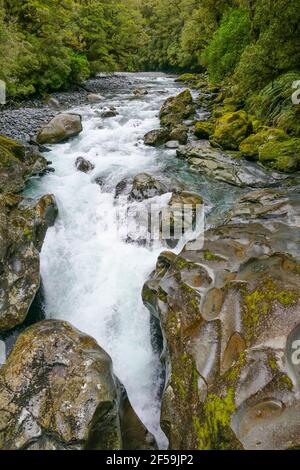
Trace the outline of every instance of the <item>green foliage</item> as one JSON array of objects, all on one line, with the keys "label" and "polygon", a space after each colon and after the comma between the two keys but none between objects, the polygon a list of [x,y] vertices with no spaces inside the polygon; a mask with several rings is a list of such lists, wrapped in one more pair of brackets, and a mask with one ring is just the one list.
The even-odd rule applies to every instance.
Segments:
[{"label": "green foliage", "polygon": [[220,26],[214,34],[211,41],[204,51],[202,56],[206,64],[212,82],[218,82],[233,73],[244,49],[250,43],[251,37],[250,33],[251,25],[248,12],[243,9],[229,9],[224,15],[222,20]]},{"label": "green foliage", "polygon": [[235,80],[237,84],[237,90],[242,95],[250,95],[254,92],[261,89],[280,75],[291,70],[299,70],[300,56],[300,9],[298,0],[290,0],[287,2],[284,0],[256,0],[253,2],[245,1],[252,16],[252,43],[245,49],[235,74]]},{"label": "green foliage", "polygon": [[284,112],[289,110],[293,105],[291,98],[293,91],[292,84],[299,79],[299,73],[295,72],[288,72],[270,83],[265,87],[262,90],[259,94],[252,97],[248,100],[251,111],[256,114],[257,117],[268,120],[272,123]]},{"label": "green foliage", "polygon": [[79,82],[100,71],[121,70],[134,70],[136,66],[137,49],[143,43],[142,17],[135,0],[25,0],[21,2],[14,0],[0,1],[0,55],[1,65],[0,78],[6,81],[9,95],[21,97],[35,93],[41,94],[59,89],[72,82]]}]

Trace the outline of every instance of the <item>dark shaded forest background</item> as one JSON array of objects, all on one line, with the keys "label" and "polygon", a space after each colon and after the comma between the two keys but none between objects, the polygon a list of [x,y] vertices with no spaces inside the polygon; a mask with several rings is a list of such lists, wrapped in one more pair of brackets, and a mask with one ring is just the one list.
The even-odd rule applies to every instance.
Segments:
[{"label": "dark shaded forest background", "polygon": [[207,70],[212,83],[224,82],[235,90],[236,96],[257,98],[260,91],[276,80],[282,95],[293,80],[299,78],[300,60],[300,0],[22,0],[0,0],[0,78],[7,83],[8,92],[11,97],[24,97],[38,93],[42,94],[63,88],[74,82],[79,82],[102,71],[125,71],[154,70],[180,72],[185,71],[200,72]]}]

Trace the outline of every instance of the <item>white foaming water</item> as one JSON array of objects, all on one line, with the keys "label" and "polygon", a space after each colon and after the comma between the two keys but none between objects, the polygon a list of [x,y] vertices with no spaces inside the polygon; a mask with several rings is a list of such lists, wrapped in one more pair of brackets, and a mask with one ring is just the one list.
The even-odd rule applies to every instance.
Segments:
[{"label": "white foaming water", "polygon": [[[33,182],[30,193],[35,196],[46,193],[54,193],[59,207],[59,216],[55,226],[48,231],[41,255],[41,270],[45,292],[47,317],[66,320],[84,332],[93,336],[112,357],[115,372],[125,386],[134,409],[148,428],[155,434],[161,448],[165,448],[167,443],[159,425],[160,405],[159,396],[161,369],[159,359],[154,353],[151,346],[149,313],[141,302],[141,291],[143,284],[154,267],[162,247],[148,248],[126,243],[120,238],[115,217],[117,206],[113,196],[116,184],[124,178],[144,171],[156,173],[168,151],[145,147],[142,141],[143,135],[148,131],[159,126],[158,111],[165,98],[179,91],[172,78],[164,76],[137,76],[133,78],[140,81],[140,85],[149,87],[149,95],[135,100],[131,91],[110,95],[104,105],[117,107],[119,114],[116,118],[102,120],[100,116],[103,103],[76,109],[83,117],[83,132],[75,139],[65,144],[53,146],[50,153],[45,156],[53,162],[56,172]],[[76,170],[74,163],[78,156],[83,156],[95,165],[93,172],[87,175]],[[100,188],[94,181],[98,177],[102,178],[104,186]]]}]

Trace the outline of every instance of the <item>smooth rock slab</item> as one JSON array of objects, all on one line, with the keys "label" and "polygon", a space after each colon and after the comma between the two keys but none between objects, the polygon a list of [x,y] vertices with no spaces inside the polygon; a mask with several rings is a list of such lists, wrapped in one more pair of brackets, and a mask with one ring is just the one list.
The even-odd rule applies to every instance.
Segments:
[{"label": "smooth rock slab", "polygon": [[228,154],[224,154],[220,149],[212,147],[209,142],[202,140],[186,146],[181,146],[177,151],[177,156],[187,160],[193,170],[219,181],[226,182],[235,186],[242,187],[254,187],[252,188],[268,187],[278,184],[278,181],[282,181],[287,178],[284,175],[266,170],[263,166],[255,163],[250,163],[243,159],[234,159]]},{"label": "smooth rock slab", "polygon": [[29,199],[22,199],[19,195],[0,195],[0,313],[0,333],[9,330],[23,323],[40,285],[40,271],[39,254],[48,228],[54,224],[58,210],[53,195],[45,195],[37,201]]}]

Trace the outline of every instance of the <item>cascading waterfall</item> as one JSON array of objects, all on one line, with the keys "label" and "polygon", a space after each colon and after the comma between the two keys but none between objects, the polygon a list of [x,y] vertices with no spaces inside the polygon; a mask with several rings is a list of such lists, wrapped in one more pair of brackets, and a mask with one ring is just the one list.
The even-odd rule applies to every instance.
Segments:
[{"label": "cascading waterfall", "polygon": [[[59,217],[55,226],[48,232],[41,255],[41,271],[45,293],[47,317],[67,320],[84,332],[92,335],[112,357],[115,372],[125,386],[133,406],[145,424],[157,437],[160,447],[166,447],[166,439],[159,427],[161,374],[161,365],[151,346],[149,315],[141,300],[141,289],[145,280],[155,265],[161,246],[152,249],[125,242],[120,236],[116,220],[117,205],[114,199],[115,187],[121,179],[145,171],[156,174],[161,164],[161,152],[144,146],[142,139],[145,133],[159,125],[157,115],[160,105],[165,98],[178,90],[173,79],[157,75],[140,77],[140,84],[149,86],[149,95],[139,99],[133,99],[132,90],[107,95],[105,101],[99,104],[81,107],[73,111],[79,112],[83,118],[83,133],[72,141],[52,147],[46,158],[52,162],[56,172],[33,182],[27,192],[32,196],[47,193],[54,193],[59,207]],[[95,165],[94,171],[88,175],[80,172],[75,167],[75,159],[81,155]],[[119,114],[116,118],[102,120],[99,116],[105,105],[117,107]],[[101,189],[94,181],[98,176],[104,184]]]},{"label": "cascading waterfall", "polygon": [[[151,344],[149,314],[141,300],[141,291],[143,284],[154,267],[158,256],[162,249],[161,243],[151,248],[128,243],[121,237],[116,215],[119,205],[114,198],[116,185],[123,179],[144,172],[180,178],[180,162],[174,163],[175,151],[162,148],[158,149],[147,147],[143,144],[143,137],[146,132],[159,126],[158,113],[161,105],[166,98],[181,91],[172,78],[161,74],[130,75],[136,86],[146,86],[149,94],[135,99],[131,89],[107,93],[103,102],[93,105],[87,105],[74,110],[83,116],[83,132],[75,139],[63,144],[52,146],[46,158],[52,161],[56,171],[40,179],[33,180],[27,192],[31,197],[49,193],[55,194],[59,209],[59,217],[54,227],[48,231],[41,255],[41,272],[44,285],[47,317],[69,321],[79,329],[95,338],[98,342],[112,357],[115,372],[125,386],[133,406],[144,423],[155,435],[161,448],[167,447],[167,441],[159,426],[160,408],[160,392],[162,385],[162,370],[159,358],[153,351]],[[199,189],[207,184],[198,177],[192,176],[183,167],[181,179],[187,178],[188,189]],[[81,156],[89,160],[96,167],[91,173],[85,174],[78,171],[75,166],[76,159]],[[101,119],[104,106],[117,108],[118,116],[108,119]],[[157,203],[166,204],[170,194],[155,198]],[[216,199],[218,189],[210,189]],[[95,181],[98,177],[101,181],[101,188]]]}]

